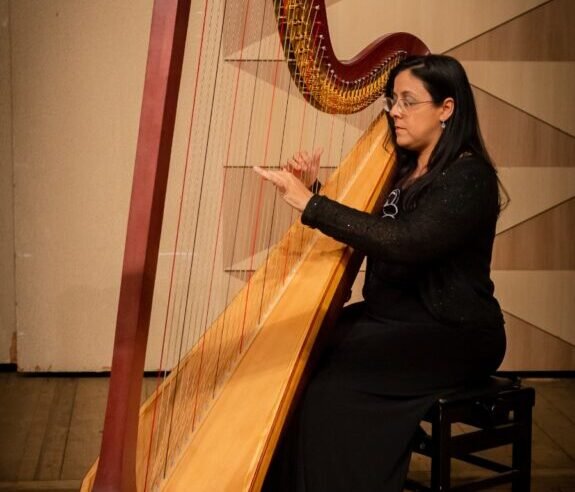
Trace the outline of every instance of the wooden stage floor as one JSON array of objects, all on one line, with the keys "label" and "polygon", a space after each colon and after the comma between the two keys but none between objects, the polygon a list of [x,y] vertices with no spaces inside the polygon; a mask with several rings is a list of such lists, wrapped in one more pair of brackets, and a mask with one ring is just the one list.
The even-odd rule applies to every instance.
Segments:
[{"label": "wooden stage floor", "polygon": [[[0,491],[66,491],[79,490],[81,479],[98,455],[107,390],[108,377],[27,376],[11,373],[0,373]],[[524,384],[536,387],[536,406],[534,412],[532,490],[539,492],[575,492],[575,379],[524,379]],[[415,456],[411,463],[410,474],[419,476],[428,473],[428,460]],[[473,467],[454,462],[454,476],[456,480],[470,477],[477,473]],[[144,393],[148,393],[154,388],[155,378],[146,378]],[[502,447],[492,452],[500,456],[509,456],[509,449]],[[492,490],[511,490],[511,487],[500,487]]]}]

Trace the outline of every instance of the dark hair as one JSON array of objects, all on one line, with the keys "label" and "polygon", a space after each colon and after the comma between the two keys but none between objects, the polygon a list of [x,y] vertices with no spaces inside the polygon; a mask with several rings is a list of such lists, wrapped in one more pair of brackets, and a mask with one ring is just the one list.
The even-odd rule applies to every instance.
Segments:
[{"label": "dark hair", "polygon": [[[426,173],[407,188],[404,204],[408,209],[416,206],[417,198],[442,171],[462,155],[469,154],[476,156],[495,169],[492,161],[485,147],[480,131],[474,97],[464,68],[455,58],[444,55],[409,56],[399,63],[391,72],[386,86],[385,95],[393,97],[394,80],[401,71],[410,70],[412,75],[421,80],[434,102],[439,106],[447,98],[451,97],[455,100],[454,110],[451,116],[445,123],[445,128],[430,156]],[[401,180],[416,168],[417,160],[417,153],[397,146],[393,117],[388,114],[388,120],[391,131],[391,139],[395,148],[397,160],[397,180]]]}]

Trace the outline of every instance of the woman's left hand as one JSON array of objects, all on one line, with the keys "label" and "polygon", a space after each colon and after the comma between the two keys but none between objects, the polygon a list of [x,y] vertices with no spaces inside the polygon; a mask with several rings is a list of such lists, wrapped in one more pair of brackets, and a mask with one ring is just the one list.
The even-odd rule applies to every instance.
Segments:
[{"label": "woman's left hand", "polygon": [[299,211],[303,211],[313,194],[305,185],[304,183],[290,172],[283,170],[268,170],[254,165],[254,171],[262,177],[275,185],[279,192],[281,197],[290,205]]}]

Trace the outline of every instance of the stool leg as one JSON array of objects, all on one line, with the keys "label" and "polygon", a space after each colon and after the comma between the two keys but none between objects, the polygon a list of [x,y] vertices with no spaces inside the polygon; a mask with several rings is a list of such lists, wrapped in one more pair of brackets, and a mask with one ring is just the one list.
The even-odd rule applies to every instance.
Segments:
[{"label": "stool leg", "polygon": [[444,492],[450,490],[450,457],[451,423],[445,414],[444,409],[440,407],[435,418],[432,420],[432,445],[431,476],[431,490],[435,492]]},{"label": "stool leg", "polygon": [[532,409],[531,402],[527,398],[522,398],[518,406],[514,410],[514,418],[519,428],[519,437],[513,442],[512,459],[512,467],[520,471],[520,476],[513,481],[512,492],[529,492],[530,490],[532,442]]}]

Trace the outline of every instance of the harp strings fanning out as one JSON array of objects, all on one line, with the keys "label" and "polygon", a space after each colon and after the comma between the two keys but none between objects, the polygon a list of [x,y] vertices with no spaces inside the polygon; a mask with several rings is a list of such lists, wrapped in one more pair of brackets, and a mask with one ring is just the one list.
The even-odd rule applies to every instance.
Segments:
[{"label": "harp strings fanning out", "polygon": [[[300,149],[324,147],[327,166],[320,174],[325,193],[367,210],[374,206],[390,169],[383,164],[391,158],[382,148],[386,125],[379,117],[378,99],[391,68],[406,54],[427,51],[418,39],[405,34],[387,36],[348,63],[337,61],[330,43],[325,3],[287,0],[207,0],[191,5],[185,58],[172,55],[172,70],[166,70],[166,106],[175,99],[168,88],[179,59],[183,67],[174,130],[163,120],[158,139],[173,131],[170,172],[164,183],[151,183],[155,193],[168,186],[160,244],[163,198],[149,201],[152,214],[160,207],[160,219],[155,222],[157,241],[147,239],[146,262],[154,267],[141,272],[143,297],[154,295],[153,308],[147,313],[153,341],[149,351],[150,367],[165,373],[139,415],[121,414],[114,405],[130,395],[122,395],[118,366],[130,365],[131,377],[142,370],[146,335],[134,334],[134,360],[124,361],[118,340],[130,338],[124,334],[121,294],[109,406],[95,490],[148,490],[175,488],[192,480],[194,490],[255,489],[261,481],[319,326],[347,277],[345,266],[352,263],[349,251],[305,229],[294,214],[250,170],[254,164],[276,167]],[[172,51],[183,50],[182,21],[191,2],[155,2],[146,83],[154,78],[154,47],[164,43],[156,25],[174,25]],[[302,270],[311,268],[313,258],[331,262],[323,282],[321,274],[314,274],[317,285],[307,285]],[[138,150],[143,145],[147,100],[158,96],[145,88]],[[141,206],[137,190],[138,162],[137,158],[131,211]],[[124,381],[135,399],[141,382]],[[167,159],[157,158],[160,179],[167,171]],[[84,481],[85,491],[93,485],[93,470]],[[353,186],[362,188],[362,198],[354,198]],[[328,165],[344,161],[334,173]],[[138,324],[147,317],[137,312]],[[327,250],[317,253],[321,242]]]}]

